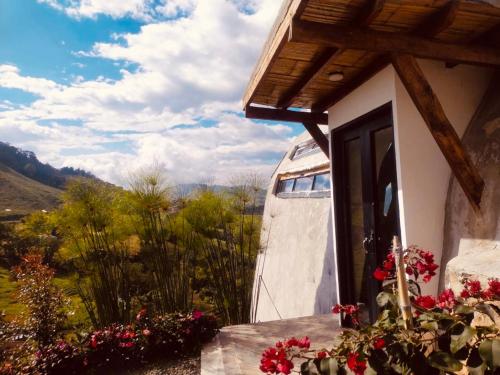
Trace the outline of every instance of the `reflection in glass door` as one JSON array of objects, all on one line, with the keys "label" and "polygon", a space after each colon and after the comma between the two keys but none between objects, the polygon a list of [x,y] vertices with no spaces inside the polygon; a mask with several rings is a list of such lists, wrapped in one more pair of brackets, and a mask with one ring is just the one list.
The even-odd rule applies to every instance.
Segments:
[{"label": "reflection in glass door", "polygon": [[335,194],[335,208],[340,290],[341,303],[361,303],[365,305],[372,321],[376,318],[378,311],[376,297],[380,289],[380,284],[371,276],[377,265],[381,263],[390,247],[392,235],[400,235],[397,200],[397,182],[391,108],[388,104],[352,122],[332,131],[332,147]]}]

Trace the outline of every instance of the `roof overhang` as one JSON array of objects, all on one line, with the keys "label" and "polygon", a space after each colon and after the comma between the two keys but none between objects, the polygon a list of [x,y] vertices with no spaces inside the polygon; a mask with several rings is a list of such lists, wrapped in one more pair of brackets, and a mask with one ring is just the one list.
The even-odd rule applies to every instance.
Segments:
[{"label": "roof overhang", "polygon": [[[484,183],[446,116],[439,101],[418,65],[416,57],[441,61],[451,67],[457,64],[469,64],[500,68],[500,4],[494,1],[462,0],[286,0],[283,5],[245,92],[243,102],[247,117],[302,122],[328,156],[328,141],[316,126],[324,120],[320,115],[388,65],[392,63],[416,106],[474,208],[478,210]],[[330,80],[332,73],[338,73],[344,78],[339,81]],[[265,111],[256,109],[254,105],[267,106]],[[300,112],[286,110],[290,107],[306,111]]]},{"label": "roof overhang", "polygon": [[[290,107],[310,109],[316,112],[323,112],[390,63],[390,53],[403,53],[418,57],[443,61],[451,65],[459,63],[493,66],[500,66],[500,7],[484,1],[455,0],[286,0],[275,23],[246,89],[243,100],[244,108],[256,104],[283,109]],[[339,82],[333,82],[328,79],[332,72],[341,72],[345,78]]]}]

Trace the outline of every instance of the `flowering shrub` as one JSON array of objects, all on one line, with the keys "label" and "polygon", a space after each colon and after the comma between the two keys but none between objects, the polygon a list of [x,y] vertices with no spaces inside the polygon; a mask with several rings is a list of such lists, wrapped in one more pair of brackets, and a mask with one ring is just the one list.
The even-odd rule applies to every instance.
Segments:
[{"label": "flowering shrub", "polygon": [[194,311],[189,314],[175,313],[149,318],[145,309],[138,313],[135,323],[128,325],[114,324],[102,329],[91,332],[86,335],[82,342],[77,345],[63,340],[41,347],[31,356],[9,360],[0,365],[0,374],[75,374],[80,373],[87,369],[92,369],[108,367],[133,367],[139,365],[160,355],[164,358],[191,354],[199,350],[202,344],[213,338],[217,332],[217,321],[213,315],[207,315],[199,311]]},{"label": "flowering shrub", "polygon": [[348,315],[356,329],[344,329],[332,349],[316,351],[309,348],[309,339],[306,346],[283,345],[280,341],[273,347],[266,349],[262,355],[260,371],[270,374],[289,374],[294,367],[293,360],[301,360],[300,373],[304,375],[318,374],[323,375],[350,373],[357,375],[378,373],[383,374],[433,374],[456,373],[493,374],[500,373],[500,281],[492,278],[484,288],[478,280],[463,279],[463,290],[458,297],[451,289],[445,290],[437,297],[421,295],[419,281],[428,282],[435,274],[437,268],[432,253],[415,247],[404,250],[405,270],[409,277],[409,286],[414,316],[414,328],[405,330],[404,321],[398,305],[394,256],[389,254],[381,267],[376,269],[372,276],[383,283],[383,289],[376,299],[382,309],[376,322],[371,325],[362,325],[358,317],[359,309],[355,305],[334,305],[332,313]]},{"label": "flowering shrub", "polygon": [[34,340],[37,345],[41,346],[45,346],[53,343],[60,328],[66,318],[69,301],[64,295],[61,289],[55,286],[53,282],[55,271],[42,263],[42,257],[38,255],[29,255],[24,258],[19,266],[13,268],[12,272],[18,283],[17,299],[27,307],[27,311],[21,315],[18,325],[24,338],[28,340]]}]

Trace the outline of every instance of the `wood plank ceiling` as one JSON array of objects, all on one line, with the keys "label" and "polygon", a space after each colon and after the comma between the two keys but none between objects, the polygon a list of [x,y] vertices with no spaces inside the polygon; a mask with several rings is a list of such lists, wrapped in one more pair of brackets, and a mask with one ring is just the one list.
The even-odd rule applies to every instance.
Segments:
[{"label": "wood plank ceiling", "polygon": [[[319,43],[315,40],[309,42],[289,40],[287,36],[291,24],[297,20],[332,25],[332,34],[336,29],[346,31],[367,29],[376,31],[393,33],[397,38],[416,37],[425,41],[443,42],[460,46],[478,47],[489,46],[500,48],[500,8],[481,1],[435,0],[310,0],[306,1],[288,0],[280,17],[257,68],[250,82],[244,98],[244,106],[256,104],[285,109],[289,107],[311,109],[316,112],[323,112],[354,89],[390,63],[390,57],[387,53],[371,50],[357,49]],[[339,82],[329,81],[329,75],[333,72],[341,72],[345,78]],[[449,67],[457,64],[453,61],[448,61]]]}]

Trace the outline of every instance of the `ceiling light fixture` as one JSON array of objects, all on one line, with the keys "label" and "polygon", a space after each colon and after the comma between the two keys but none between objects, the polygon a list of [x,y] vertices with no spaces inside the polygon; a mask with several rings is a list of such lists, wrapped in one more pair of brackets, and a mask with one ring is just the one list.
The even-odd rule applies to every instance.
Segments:
[{"label": "ceiling light fixture", "polygon": [[337,71],[329,74],[329,80],[335,82],[337,82],[343,80],[344,76],[345,75],[341,72]]}]

